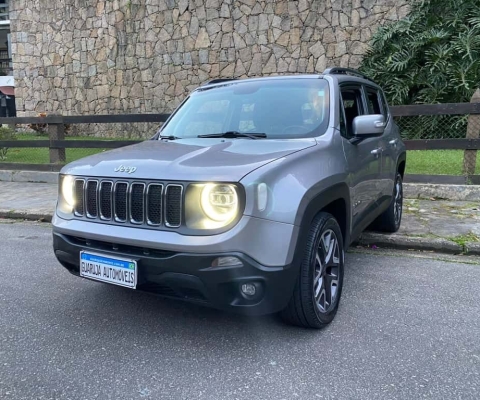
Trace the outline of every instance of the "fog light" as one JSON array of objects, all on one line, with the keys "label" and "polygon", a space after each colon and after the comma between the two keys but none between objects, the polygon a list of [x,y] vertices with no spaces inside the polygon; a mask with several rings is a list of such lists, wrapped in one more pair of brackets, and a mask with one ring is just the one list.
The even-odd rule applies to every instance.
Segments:
[{"label": "fog light", "polygon": [[242,284],[241,289],[242,293],[247,296],[254,296],[256,293],[256,288],[255,284],[251,283],[245,283],[247,284]]},{"label": "fog light", "polygon": [[243,264],[239,258],[235,257],[227,256],[229,257],[220,257],[215,259],[212,263],[212,267],[224,267],[239,266],[243,266]]}]

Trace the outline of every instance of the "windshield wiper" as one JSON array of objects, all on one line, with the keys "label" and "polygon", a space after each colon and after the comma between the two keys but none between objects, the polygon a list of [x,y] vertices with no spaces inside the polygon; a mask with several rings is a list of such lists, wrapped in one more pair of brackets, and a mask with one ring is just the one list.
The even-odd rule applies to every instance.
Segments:
[{"label": "windshield wiper", "polygon": [[226,131],[228,132],[211,134],[199,135],[196,137],[201,138],[232,138],[247,137],[251,139],[267,138],[266,137],[268,136],[264,133],[244,133],[236,131]]},{"label": "windshield wiper", "polygon": [[171,135],[165,136],[160,135],[159,138],[160,139],[164,139],[171,140],[182,139],[179,137]]}]

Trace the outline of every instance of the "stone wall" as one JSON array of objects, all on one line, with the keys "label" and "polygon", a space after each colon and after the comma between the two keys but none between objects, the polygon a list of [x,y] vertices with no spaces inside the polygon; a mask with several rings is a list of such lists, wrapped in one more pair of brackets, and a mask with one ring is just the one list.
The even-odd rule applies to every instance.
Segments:
[{"label": "stone wall", "polygon": [[74,115],[89,114],[170,112],[189,91],[212,78],[225,77],[241,77],[290,73],[321,72],[328,66],[358,67],[372,33],[381,24],[404,17],[408,12],[407,0],[310,0],[288,1],[222,0],[12,0],[11,7],[12,48],[18,115],[35,115],[40,112]]}]

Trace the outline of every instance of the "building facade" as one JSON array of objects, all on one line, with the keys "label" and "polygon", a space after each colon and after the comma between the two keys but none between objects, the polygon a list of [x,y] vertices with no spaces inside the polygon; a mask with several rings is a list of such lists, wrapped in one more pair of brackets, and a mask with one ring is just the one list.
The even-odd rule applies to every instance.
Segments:
[{"label": "building facade", "polygon": [[379,25],[405,17],[408,12],[407,0],[301,0],[297,1],[271,0],[70,0],[11,0],[10,18],[17,115],[33,116],[41,112],[74,115],[90,114],[170,112],[191,90],[210,79],[222,77],[241,77],[292,73],[321,72],[328,66],[358,67],[372,35]]}]

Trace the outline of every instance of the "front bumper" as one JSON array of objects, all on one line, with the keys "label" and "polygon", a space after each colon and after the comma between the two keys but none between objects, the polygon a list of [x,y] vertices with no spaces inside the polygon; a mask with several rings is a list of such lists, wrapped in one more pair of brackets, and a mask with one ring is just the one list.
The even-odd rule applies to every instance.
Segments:
[{"label": "front bumper", "polygon": [[[288,304],[296,282],[298,268],[292,264],[274,267],[262,265],[245,254],[236,252],[201,254],[161,250],[82,238],[77,236],[63,234],[53,231],[53,245],[55,254],[60,263],[73,274],[79,275],[80,250],[89,250],[107,255],[137,260],[138,276],[137,289],[154,293],[164,296],[200,303],[219,309],[251,315],[259,315],[272,313],[282,310]],[[212,262],[220,256],[233,256],[241,260],[243,266],[225,267],[212,267]],[[242,294],[240,288],[243,283],[254,283],[257,289],[255,296],[249,297]]]},{"label": "front bumper", "polygon": [[78,236],[94,240],[117,243],[123,245],[130,245],[143,248],[158,249],[176,252],[202,254],[240,252],[249,256],[261,265],[274,267],[292,264],[296,249],[299,227],[294,225],[253,217],[245,216],[231,229],[221,234],[200,236],[182,235],[173,230],[154,230],[118,225],[112,225],[74,219],[67,220],[54,215],[52,221],[54,232],[72,236]]}]

